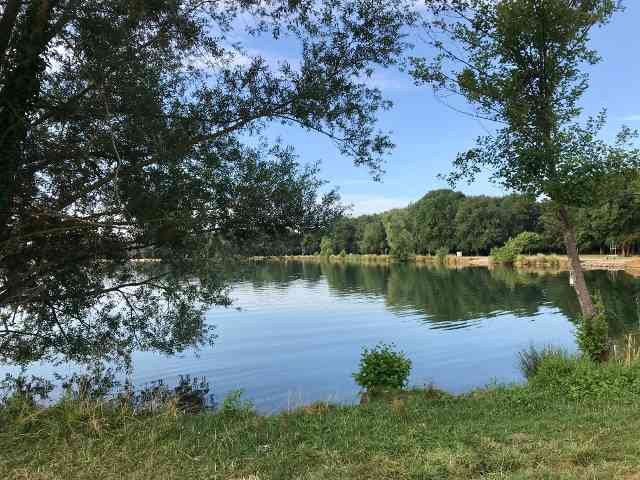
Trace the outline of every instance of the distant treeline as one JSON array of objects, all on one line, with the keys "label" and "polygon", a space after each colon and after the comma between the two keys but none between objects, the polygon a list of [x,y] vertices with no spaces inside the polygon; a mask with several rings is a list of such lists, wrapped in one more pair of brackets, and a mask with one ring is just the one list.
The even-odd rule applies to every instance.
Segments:
[{"label": "distant treeline", "polygon": [[[563,233],[553,203],[524,195],[512,195],[501,197],[479,196],[466,196],[460,192],[444,189],[429,192],[418,201],[405,208],[392,210],[379,214],[354,217],[344,216],[337,220],[329,231],[293,235],[279,244],[272,244],[266,254],[283,254],[348,253],[379,254],[388,253],[400,256],[408,254],[434,255],[438,250],[461,251],[466,255],[488,255],[492,248],[504,245],[508,240],[525,231],[538,233],[541,239],[537,251],[547,253],[564,253]],[[614,250],[621,255],[628,255],[636,252],[640,243],[640,197],[630,192],[620,192],[599,207],[576,209],[571,213],[576,217],[579,246],[582,253],[609,253]]]}]

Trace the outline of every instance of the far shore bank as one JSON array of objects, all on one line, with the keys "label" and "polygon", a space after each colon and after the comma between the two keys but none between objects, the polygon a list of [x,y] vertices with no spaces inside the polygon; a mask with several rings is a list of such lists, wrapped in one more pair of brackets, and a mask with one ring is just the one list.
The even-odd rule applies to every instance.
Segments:
[{"label": "far shore bank", "polygon": [[[322,261],[369,264],[386,264],[396,262],[391,255],[365,254],[348,254],[327,256],[313,255],[256,256],[251,259],[258,261],[295,261],[318,262]],[[580,256],[583,267],[587,270],[625,270],[634,275],[640,275],[640,256],[631,256],[627,257],[610,255],[589,254]],[[419,265],[433,265],[444,264],[450,267],[491,267],[498,265],[488,256],[464,256],[448,255],[443,263],[437,256],[415,255],[409,258],[409,262]],[[564,271],[568,270],[568,258],[564,255],[552,254],[548,255],[527,255],[519,256],[514,266],[518,268],[549,268]]]}]

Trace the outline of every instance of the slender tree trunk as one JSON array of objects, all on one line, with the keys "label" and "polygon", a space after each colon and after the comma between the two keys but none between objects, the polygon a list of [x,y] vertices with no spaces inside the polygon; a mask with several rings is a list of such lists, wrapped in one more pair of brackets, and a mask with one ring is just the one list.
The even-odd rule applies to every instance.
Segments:
[{"label": "slender tree trunk", "polygon": [[580,260],[577,248],[577,243],[576,239],[575,228],[566,209],[563,205],[559,210],[559,215],[563,226],[565,243],[570,269],[574,276],[574,288],[578,297],[583,317],[588,318],[594,316],[594,308],[591,296],[586,284],[584,273]]}]

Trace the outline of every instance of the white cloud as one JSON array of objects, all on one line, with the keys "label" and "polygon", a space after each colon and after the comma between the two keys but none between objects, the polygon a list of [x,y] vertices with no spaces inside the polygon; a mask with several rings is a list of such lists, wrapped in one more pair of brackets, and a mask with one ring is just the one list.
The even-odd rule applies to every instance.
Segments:
[{"label": "white cloud", "polygon": [[381,195],[361,194],[342,194],[341,196],[342,202],[352,206],[351,214],[355,216],[367,214],[379,213],[393,209],[405,207],[410,203],[409,199],[397,197],[389,197]]}]

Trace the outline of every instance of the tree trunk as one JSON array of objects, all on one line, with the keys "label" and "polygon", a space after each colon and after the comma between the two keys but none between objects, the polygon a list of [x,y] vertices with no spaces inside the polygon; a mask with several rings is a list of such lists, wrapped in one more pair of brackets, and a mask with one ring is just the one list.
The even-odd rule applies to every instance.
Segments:
[{"label": "tree trunk", "polygon": [[577,243],[576,239],[575,228],[572,223],[567,210],[565,207],[560,207],[559,212],[560,219],[563,226],[565,243],[570,269],[574,276],[574,286],[580,305],[582,314],[584,318],[591,318],[594,314],[594,308],[591,296],[587,287],[577,248]]}]

